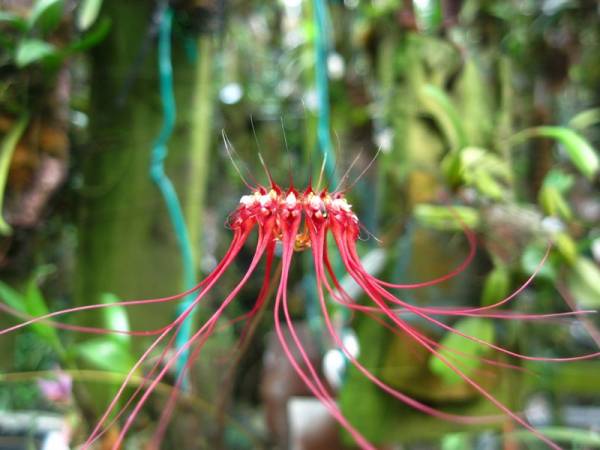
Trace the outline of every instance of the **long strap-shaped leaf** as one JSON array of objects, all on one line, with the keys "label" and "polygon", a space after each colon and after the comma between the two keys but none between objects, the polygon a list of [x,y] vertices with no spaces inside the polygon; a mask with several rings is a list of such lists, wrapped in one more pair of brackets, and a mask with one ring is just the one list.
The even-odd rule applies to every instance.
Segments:
[{"label": "long strap-shaped leaf", "polygon": [[17,144],[23,133],[29,121],[29,114],[23,114],[4,138],[0,144],[0,235],[7,235],[11,234],[12,230],[9,224],[4,219],[2,213],[4,195],[11,159]]},{"label": "long strap-shaped leaf", "polygon": [[562,145],[567,155],[575,166],[589,179],[593,179],[600,171],[600,160],[595,150],[588,141],[575,131],[567,127],[555,126],[540,126],[533,128],[529,128],[518,133],[510,139],[514,142],[519,142],[532,137],[548,138],[556,140]]}]

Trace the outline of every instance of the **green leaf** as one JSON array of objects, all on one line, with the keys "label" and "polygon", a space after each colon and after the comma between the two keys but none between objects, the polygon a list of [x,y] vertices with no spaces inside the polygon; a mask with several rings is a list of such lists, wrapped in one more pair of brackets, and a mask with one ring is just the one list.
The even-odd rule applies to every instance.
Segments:
[{"label": "green leaf", "polygon": [[456,81],[456,85],[452,90],[453,94],[457,100],[456,105],[466,137],[469,145],[488,145],[492,140],[495,133],[502,131],[495,128],[503,124],[495,116],[502,113],[502,109],[498,111],[493,92],[489,88],[489,79],[487,79],[476,58],[466,58]]},{"label": "green leaf", "polygon": [[600,161],[596,152],[589,142],[576,132],[566,127],[552,126],[543,126],[522,131],[513,137],[513,140],[520,140],[532,137],[541,137],[555,139],[561,143],[571,161],[584,175],[590,179],[596,175],[600,167]]},{"label": "green leaf", "polygon": [[462,206],[455,206],[451,207],[426,204],[418,204],[415,208],[414,214],[417,220],[425,225],[435,229],[448,230],[461,230],[465,225],[471,228],[477,228],[480,222],[480,217],[478,211],[473,208]]},{"label": "green leaf", "polygon": [[[521,267],[526,274],[531,275],[535,272],[543,258],[545,253],[545,247],[535,244],[530,244],[525,249],[521,257]],[[555,280],[557,276],[556,270],[549,260],[537,271],[537,277],[544,278],[551,280]]]},{"label": "green leaf", "polygon": [[575,181],[574,176],[565,173],[557,169],[553,169],[548,172],[543,181],[542,186],[538,194],[538,201],[545,213],[552,216],[562,217],[566,220],[572,220],[572,211],[567,201],[564,197],[572,187]]},{"label": "green leaf", "polygon": [[28,123],[29,119],[28,115],[24,114],[13,126],[0,143],[0,235],[7,235],[11,233],[11,228],[1,215],[3,204],[4,195],[11,159],[17,144],[23,133]]},{"label": "green leaf", "polygon": [[452,152],[447,155],[442,162],[442,168],[451,183],[457,185],[463,183],[467,185],[475,187],[480,193],[490,198],[496,199],[500,199],[504,197],[506,189],[503,185],[507,183],[511,177],[510,171],[507,163],[496,155],[487,150],[482,148],[469,146],[464,148],[457,152]]},{"label": "green leaf", "polygon": [[559,190],[552,186],[544,184],[538,194],[538,201],[545,213],[551,216],[563,217],[566,220],[572,220],[572,212],[568,203]]},{"label": "green leaf", "polygon": [[[25,312],[31,316],[36,317],[42,316],[48,314],[49,310],[45,299],[40,289],[34,276],[27,284],[24,296],[24,300]],[[62,352],[62,347],[56,329],[50,325],[47,325],[42,322],[31,324],[32,330],[36,332],[40,337],[48,341],[56,351]]]},{"label": "green leaf", "polygon": [[553,240],[557,248],[566,261],[570,264],[574,264],[576,261],[578,253],[577,250],[577,246],[574,240],[568,234],[564,232],[560,232],[553,236]]},{"label": "green leaf", "polygon": [[[112,330],[125,331],[130,331],[130,325],[128,315],[125,306],[112,306],[108,308],[103,308],[104,322],[105,327]],[[122,342],[123,345],[130,346],[131,336],[126,334],[117,334],[110,334],[112,338]],[[104,304],[115,303],[119,301],[119,298],[113,294],[109,293],[104,293],[101,298],[101,302]]]},{"label": "green leaf", "polygon": [[[112,333],[102,337],[90,339],[76,345],[75,351],[76,355],[80,357],[90,364],[100,369],[114,372],[125,373],[130,370],[134,363],[131,353],[131,336],[123,334]],[[112,306],[108,308],[103,308],[103,325],[107,328],[112,330],[129,331],[130,327],[129,320],[126,309],[122,306]],[[120,299],[111,293],[103,293],[100,300],[103,304],[116,303]]]},{"label": "green leaf", "polygon": [[106,336],[106,337],[93,338],[77,344],[74,348],[76,355],[95,367],[111,372],[126,373],[130,370],[134,363],[128,348],[119,341]]},{"label": "green leaf", "polygon": [[442,440],[441,450],[468,450],[472,448],[471,441],[467,433],[452,433],[444,436]]},{"label": "green leaf", "polygon": [[[134,364],[131,354],[131,337],[128,335],[111,333],[105,336],[88,340],[78,344],[75,351],[77,355],[92,365],[100,369],[110,371],[122,373],[127,373]],[[130,331],[129,319],[126,310],[123,306],[112,306],[108,308],[103,308],[103,318],[104,326],[109,329],[124,331]],[[104,293],[101,298],[101,302],[105,304],[118,302],[120,300],[114,294]]]},{"label": "green leaf", "polygon": [[[0,282],[0,299],[14,309],[28,316],[37,317],[48,313],[44,297],[37,286],[27,288],[24,294],[19,293],[5,284]],[[30,324],[30,330],[37,335],[38,338],[47,344],[61,357],[66,354],[56,330],[52,325],[47,325],[42,322]]]},{"label": "green leaf", "polygon": [[92,29],[87,33],[79,40],[76,41],[69,45],[68,50],[70,52],[79,52],[84,51],[92,47],[102,41],[109,31],[111,27],[111,20],[105,17]]},{"label": "green leaf", "polygon": [[28,18],[28,23],[29,29],[37,28],[44,33],[48,33],[54,30],[59,24],[62,18],[64,7],[64,0],[38,0],[34,6]]},{"label": "green leaf", "polygon": [[442,23],[443,15],[440,0],[413,0],[413,8],[419,29],[429,32],[437,31]]},{"label": "green leaf", "polygon": [[553,169],[548,172],[544,178],[543,184],[546,185],[551,186],[556,189],[562,193],[568,192],[575,182],[575,178],[571,175],[556,169]]},{"label": "green leaf", "polygon": [[[380,448],[392,448],[400,443],[406,444],[425,441],[438,442],[445,434],[458,432],[456,424],[438,420],[407,407],[376,386],[355,367],[349,363],[338,397],[340,409],[348,419],[367,439]],[[440,383],[423,365],[430,363],[420,359],[420,355],[425,356],[427,350],[420,351],[420,346],[409,338],[391,334],[388,330],[375,321],[357,316],[353,322],[353,327],[357,332],[361,349],[369,349],[360,353],[359,362],[391,386],[423,400],[419,394],[412,392],[412,387],[418,385],[420,392],[424,372],[434,390],[447,391],[449,385]],[[470,394],[468,400],[449,401],[443,400],[437,402],[433,399],[424,401],[445,405],[448,412],[473,416],[493,415],[497,413],[488,402]],[[506,390],[497,384],[489,391],[502,401],[509,401]],[[408,376],[397,386],[398,379],[392,380],[385,378],[384,371],[388,368],[395,374],[399,372]],[[484,429],[489,432],[491,425],[500,431],[501,424],[469,426],[469,432]],[[342,438],[344,442],[353,442],[349,435],[343,432]],[[454,385],[451,389],[469,390],[461,385]],[[388,367],[389,363],[396,364],[401,363],[402,367]],[[392,349],[395,340],[399,340],[397,350]],[[394,352],[396,356],[390,360],[390,351]],[[510,392],[512,399],[514,402],[514,392]],[[402,346],[406,342],[410,347]]]},{"label": "green leaf", "polygon": [[0,300],[12,308],[19,311],[24,311],[24,299],[22,294],[7,284],[0,280]]},{"label": "green leaf", "polygon": [[[538,427],[538,431],[550,439],[556,442],[565,442],[566,448],[583,449],[600,448],[600,433],[592,430],[586,430],[574,428],[560,427],[557,426],[553,427]],[[507,436],[529,443],[531,442],[532,446],[539,443],[538,438],[530,432],[526,430],[519,430],[507,433]]]},{"label": "green leaf", "polygon": [[495,200],[499,200],[503,199],[506,194],[506,189],[493,177],[489,173],[485,171],[477,171],[477,176],[474,178],[472,183],[477,190],[483,195],[487,197]]},{"label": "green leaf", "polygon": [[460,186],[464,181],[463,175],[464,173],[462,165],[463,165],[463,161],[461,159],[461,155],[459,151],[455,151],[447,154],[444,158],[441,163],[441,167],[444,174],[449,184],[454,187]]},{"label": "green leaf", "polygon": [[582,308],[596,308],[600,307],[600,270],[596,264],[590,259],[580,256],[572,267],[567,279],[567,283],[574,297]]},{"label": "green leaf", "polygon": [[570,120],[568,124],[570,128],[573,128],[580,131],[600,122],[600,108],[592,108],[583,111],[579,113]]},{"label": "green leaf", "polygon": [[590,179],[598,172],[600,165],[597,153],[589,143],[581,136],[574,131],[564,127],[546,127],[537,127],[537,132],[542,136],[553,138],[561,142],[574,165],[585,175]]},{"label": "green leaf", "polygon": [[56,55],[58,52],[55,46],[42,40],[36,39],[25,39],[20,41],[17,48],[15,60],[17,67],[22,68],[51,56]]},{"label": "green leaf", "polygon": [[462,121],[459,113],[452,101],[445,91],[434,85],[428,84],[419,89],[419,97],[424,106],[432,115],[439,124],[450,144],[452,150],[459,150],[467,145],[466,133],[462,125]]},{"label": "green leaf", "polygon": [[[39,266],[27,282],[23,293],[19,292],[5,283],[0,281],[0,300],[12,308],[33,317],[43,316],[49,313],[47,303],[38,285],[42,277],[54,270],[53,266],[48,265],[46,266]],[[41,338],[50,344],[58,353],[62,355],[64,351],[57,332],[55,328],[42,322],[31,324],[31,329]]]},{"label": "green leaf", "polygon": [[77,28],[82,31],[86,30],[96,21],[100,11],[102,4],[103,0],[82,0],[78,8],[76,20]]},{"label": "green leaf", "polygon": [[[439,352],[442,356],[451,361],[461,361],[458,365],[467,376],[471,376],[480,365],[478,358],[490,351],[488,347],[456,334],[448,331],[440,343],[443,347]],[[486,319],[471,317],[462,319],[455,324],[454,328],[467,335],[478,338],[487,342],[493,342],[494,338],[494,329],[492,321]],[[453,384],[462,381],[462,378],[451,369],[439,358],[432,356],[429,362],[429,367],[431,371],[443,379],[446,383]],[[452,350],[460,352],[462,354],[455,354]]]},{"label": "green leaf", "polygon": [[0,24],[4,23],[14,27],[21,31],[23,31],[26,29],[27,23],[23,18],[18,15],[8,12],[0,11]]},{"label": "green leaf", "polygon": [[486,277],[483,288],[481,298],[481,305],[486,306],[500,301],[508,295],[510,287],[510,272],[505,265],[498,265]]}]

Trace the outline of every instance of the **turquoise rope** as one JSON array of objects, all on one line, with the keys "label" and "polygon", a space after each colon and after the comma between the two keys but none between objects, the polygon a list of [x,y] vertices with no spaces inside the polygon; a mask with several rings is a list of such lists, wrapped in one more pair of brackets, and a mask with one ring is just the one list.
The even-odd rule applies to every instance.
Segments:
[{"label": "turquoise rope", "polygon": [[[326,5],[320,0],[313,0],[313,6],[315,29],[315,76],[317,99],[317,146],[325,161],[325,174],[330,188],[337,184],[335,170],[335,157],[330,132],[330,114],[328,76],[328,69],[327,65],[329,46],[327,30],[328,26]],[[318,297],[315,287],[316,279],[310,269],[313,260],[307,254],[303,259],[303,263],[306,270],[306,274],[303,283],[306,287],[306,313],[309,327],[316,335],[322,328],[322,322]]]},{"label": "turquoise rope", "polygon": [[[316,84],[318,107],[318,116],[317,137],[320,151],[326,159],[325,166],[325,172],[332,188],[336,186],[338,181],[335,171],[336,161],[331,138],[330,127],[331,128],[328,68],[329,42],[329,19],[325,0],[314,0],[315,40],[316,64]],[[315,289],[308,289],[307,315],[310,328],[316,331],[321,329],[322,322],[317,301]],[[350,316],[347,308],[336,308],[336,312],[340,315],[343,324],[342,335],[349,332],[347,325]],[[333,258],[334,268],[340,268],[341,264],[338,258]],[[316,280],[311,275],[311,280],[316,285]],[[340,351],[345,360],[348,361],[344,353]]]},{"label": "turquoise rope", "polygon": [[[151,158],[150,175],[161,193],[167,207],[170,220],[176,235],[181,256],[184,273],[184,284],[186,289],[192,288],[196,283],[194,257],[182,209],[173,185],[164,170],[164,162],[168,154],[167,143],[173,133],[176,117],[176,107],[173,86],[173,73],[171,59],[171,35],[173,12],[170,8],[166,8],[162,14],[159,31],[158,54],[160,89],[160,93],[163,111],[163,122],[160,133],[153,146]],[[178,349],[184,345],[191,335],[192,321],[192,313],[182,324],[181,329],[176,338],[176,345]],[[184,351],[177,362],[178,376],[182,373],[189,356],[189,351]],[[178,315],[182,313],[193,301],[195,295],[191,294],[184,298],[178,308]]]},{"label": "turquoise rope", "polygon": [[327,9],[324,0],[314,0],[315,40],[316,66],[316,86],[318,106],[318,120],[317,133],[319,148],[324,158],[326,158],[325,169],[328,181],[334,186],[337,180],[335,178],[335,153],[334,155],[330,131],[330,115],[328,65],[329,42],[328,35],[328,20]]},{"label": "turquoise rope", "polygon": [[[334,188],[337,184],[335,169],[336,161],[330,131],[330,110],[328,65],[329,43],[329,22],[325,0],[313,0],[313,6],[315,29],[315,76],[318,107],[317,116],[317,145],[322,155],[325,159],[325,172],[330,188]],[[307,287],[306,311],[309,327],[315,333],[322,329],[322,322],[317,294],[314,288],[316,280],[314,275],[307,275],[304,283]],[[312,262],[309,256],[305,260],[306,273],[310,273],[309,267]],[[339,267],[339,260],[333,259],[334,267]]]}]

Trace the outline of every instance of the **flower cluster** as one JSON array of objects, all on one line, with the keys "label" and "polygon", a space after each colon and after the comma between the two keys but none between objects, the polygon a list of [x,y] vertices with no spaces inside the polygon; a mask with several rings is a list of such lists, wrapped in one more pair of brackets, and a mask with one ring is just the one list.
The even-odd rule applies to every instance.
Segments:
[{"label": "flower cluster", "polygon": [[[585,311],[549,314],[524,314],[496,309],[513,299],[531,283],[535,274],[510,295],[487,306],[454,308],[415,306],[398,297],[396,290],[419,288],[438,284],[461,273],[471,262],[476,252],[475,234],[465,227],[465,234],[470,248],[467,258],[451,272],[431,280],[408,284],[389,283],[368,273],[361,262],[357,247],[361,226],[343,192],[308,188],[301,192],[292,186],[285,191],[272,181],[268,187],[254,186],[250,194],[242,196],[228,223],[233,233],[229,248],[222,259],[208,276],[191,290],[170,297],[90,305],[50,313],[0,331],[4,334],[40,321],[62,328],[89,333],[116,333],[124,331],[77,326],[51,321],[55,317],[78,311],[110,307],[115,305],[130,306],[174,301],[193,293],[195,297],[189,306],[169,324],[156,330],[127,331],[130,335],[157,336],[126,376],[120,388],[82,448],[86,450],[116,421],[128,414],[112,449],[118,449],[148,398],[185,351],[191,350],[189,359],[163,411],[153,442],[160,442],[175,405],[183,375],[200,355],[206,341],[216,330],[220,319],[256,270],[261,261],[265,261],[263,284],[252,310],[219,326],[225,326],[252,318],[266,302],[271,286],[275,281],[276,293],[273,311],[274,327],[283,350],[298,376],[363,449],[376,448],[344,416],[308,355],[292,321],[288,303],[289,272],[296,251],[311,249],[317,293],[325,326],[333,344],[343,352],[350,363],[380,389],[402,402],[426,414],[457,423],[477,423],[497,421],[499,417],[475,417],[449,413],[422,402],[387,384],[359,361],[354,352],[347,348],[329,313],[327,301],[332,300],[343,307],[368,316],[393,332],[410,337],[507,416],[534,434],[553,449],[560,448],[504,404],[459,367],[461,358],[474,357],[444,346],[425,334],[404,318],[405,314],[417,316],[446,331],[513,357],[531,360],[568,361],[598,357],[599,352],[568,358],[547,358],[523,355],[463,332],[439,318],[444,316],[479,317],[502,319],[533,320],[589,313]],[[185,320],[215,286],[239,254],[254,229],[258,231],[256,249],[245,273],[216,309],[183,346],[175,350],[174,343]],[[361,303],[345,291],[333,267],[329,253],[336,249],[344,271],[360,286],[368,303]],[[156,351],[159,355],[139,386],[118,411],[118,406],[136,372]],[[511,368],[517,367],[494,359],[479,358],[482,364]],[[280,271],[273,271],[276,246],[280,246]],[[0,304],[4,311],[23,317],[20,313]],[[334,245],[326,245],[330,236]],[[284,322],[289,334],[283,331]],[[547,256],[539,264],[539,271]]]}]

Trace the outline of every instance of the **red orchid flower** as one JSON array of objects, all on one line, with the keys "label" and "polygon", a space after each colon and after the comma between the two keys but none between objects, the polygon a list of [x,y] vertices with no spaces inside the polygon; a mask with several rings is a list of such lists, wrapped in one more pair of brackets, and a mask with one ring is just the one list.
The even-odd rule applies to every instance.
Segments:
[{"label": "red orchid flower", "polygon": [[[342,191],[331,192],[310,187],[301,192],[292,186],[285,190],[272,181],[268,187],[258,185],[242,197],[229,222],[233,235],[229,248],[215,269],[193,289],[170,297],[84,306],[51,313],[43,317],[29,318],[25,322],[0,331],[4,334],[39,321],[70,330],[92,333],[122,333],[156,337],[127,375],[117,393],[81,448],[86,450],[116,421],[129,411],[112,449],[118,449],[146,401],[183,352],[192,350],[186,369],[198,358],[205,342],[218,329],[219,320],[264,259],[266,265],[263,286],[251,311],[228,322],[224,326],[251,318],[260,310],[267,298],[272,279],[276,245],[281,245],[281,270],[278,275],[273,314],[275,331],[285,353],[297,374],[311,391],[363,449],[376,449],[344,416],[309,358],[297,333],[288,308],[288,279],[295,252],[311,249],[316,277],[316,288],[325,324],[332,341],[361,373],[385,392],[402,402],[424,413],[444,420],[466,424],[497,421],[498,417],[475,417],[448,413],[421,402],[387,384],[361,364],[345,345],[328,312],[327,299],[331,299],[343,307],[365,314],[395,332],[406,334],[443,363],[505,415],[531,432],[553,449],[561,448],[505,405],[463,371],[455,362],[442,354],[441,349],[460,355],[460,351],[445,348],[402,318],[403,314],[416,315],[443,329],[503,353],[522,359],[552,361],[570,361],[598,357],[600,352],[568,358],[546,358],[523,355],[466,334],[435,317],[442,316],[461,316],[527,320],[583,314],[589,311],[538,315],[513,313],[496,309],[514,298],[532,282],[535,273],[511,295],[489,306],[462,308],[418,307],[402,300],[394,291],[430,286],[444,281],[462,272],[470,263],[476,251],[474,232],[465,230],[470,249],[467,259],[452,272],[433,280],[412,284],[396,284],[383,281],[368,273],[362,265],[356,246],[361,225]],[[119,305],[126,306],[143,305],[176,300],[195,292],[196,298],[187,309],[169,324],[159,329],[128,332],[64,324],[50,320],[64,314]],[[171,352],[174,342],[183,322],[220,280],[255,229],[258,235],[255,252],[246,272],[219,306],[183,347]],[[360,304],[343,289],[332,267],[326,243],[331,236],[345,270],[362,289],[370,301],[369,305]],[[109,421],[132,378],[138,369],[164,341],[163,349],[144,380],[114,417]],[[153,442],[160,443],[175,405],[182,377],[180,376],[163,412]],[[488,359],[481,359],[482,363],[512,368],[518,367]],[[287,325],[292,340],[287,339],[282,329],[282,319]],[[1,304],[2,310],[23,317],[21,313]],[[301,363],[293,356],[294,346],[300,355]],[[538,269],[544,264],[548,251]]]}]

